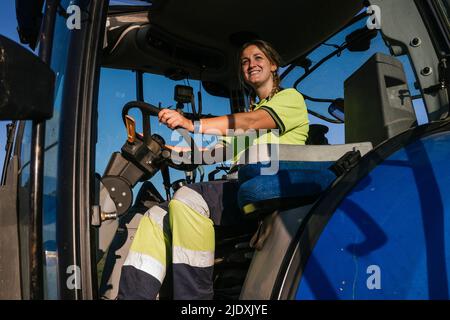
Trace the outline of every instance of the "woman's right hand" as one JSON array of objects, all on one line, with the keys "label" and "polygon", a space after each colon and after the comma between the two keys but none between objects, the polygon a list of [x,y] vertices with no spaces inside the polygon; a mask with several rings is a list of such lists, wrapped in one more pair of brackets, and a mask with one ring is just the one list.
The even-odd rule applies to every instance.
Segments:
[{"label": "woman's right hand", "polygon": [[194,131],[194,126],[191,120],[190,120],[186,118],[178,112],[174,110],[167,109],[163,109],[159,112],[158,117],[159,121],[164,124],[171,129],[175,129],[178,127],[180,127],[192,132]]}]

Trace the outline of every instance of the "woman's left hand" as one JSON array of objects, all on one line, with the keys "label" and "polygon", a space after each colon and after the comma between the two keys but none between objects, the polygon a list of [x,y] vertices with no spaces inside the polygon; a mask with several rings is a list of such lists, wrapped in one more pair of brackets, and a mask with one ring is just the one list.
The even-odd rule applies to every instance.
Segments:
[{"label": "woman's left hand", "polygon": [[171,129],[175,129],[179,127],[186,129],[191,132],[195,131],[194,130],[194,126],[192,122],[176,111],[174,110],[167,109],[163,109],[159,112],[158,117],[160,122],[166,125]]}]

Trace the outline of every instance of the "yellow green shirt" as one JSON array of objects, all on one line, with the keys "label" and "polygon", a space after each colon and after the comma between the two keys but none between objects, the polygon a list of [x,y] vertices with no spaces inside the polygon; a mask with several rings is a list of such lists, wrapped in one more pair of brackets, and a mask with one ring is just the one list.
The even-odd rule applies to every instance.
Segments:
[{"label": "yellow green shirt", "polygon": [[273,143],[284,144],[293,144],[304,145],[308,136],[309,126],[308,114],[303,96],[295,88],[288,88],[280,91],[270,99],[265,99],[261,100],[254,106],[253,110],[257,110],[261,109],[267,111],[275,121],[278,130],[257,130],[244,134],[246,135],[221,137],[219,140],[227,147],[231,147],[230,144],[233,143],[234,153],[233,162],[237,161],[242,152],[252,145]]}]

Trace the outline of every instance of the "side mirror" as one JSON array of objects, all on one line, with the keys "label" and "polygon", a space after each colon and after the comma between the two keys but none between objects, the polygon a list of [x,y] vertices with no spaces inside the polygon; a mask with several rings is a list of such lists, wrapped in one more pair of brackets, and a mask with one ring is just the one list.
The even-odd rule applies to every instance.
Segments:
[{"label": "side mirror", "polygon": [[343,124],[345,122],[344,103],[344,99],[340,98],[339,98],[335,100],[330,104],[328,110],[329,114],[331,115],[338,120],[342,121]]},{"label": "side mirror", "polygon": [[53,113],[54,89],[55,75],[48,65],[43,62],[36,56],[26,49],[15,42],[5,37],[0,35],[0,120],[32,120],[41,121],[51,118]]}]

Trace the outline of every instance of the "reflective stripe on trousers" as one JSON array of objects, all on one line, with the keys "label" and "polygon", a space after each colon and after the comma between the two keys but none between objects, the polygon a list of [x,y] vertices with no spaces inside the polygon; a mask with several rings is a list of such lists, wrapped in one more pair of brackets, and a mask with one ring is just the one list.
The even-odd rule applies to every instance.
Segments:
[{"label": "reflective stripe on trousers", "polygon": [[187,187],[182,187],[175,193],[174,198],[168,205],[169,219],[167,217],[166,205],[162,204],[154,207],[147,211],[140,223],[126,260],[123,267],[119,287],[119,299],[155,299],[160,289],[166,273],[168,263],[172,262],[174,299],[213,299],[213,293],[212,279],[214,260],[214,228],[207,203],[199,193]]}]

